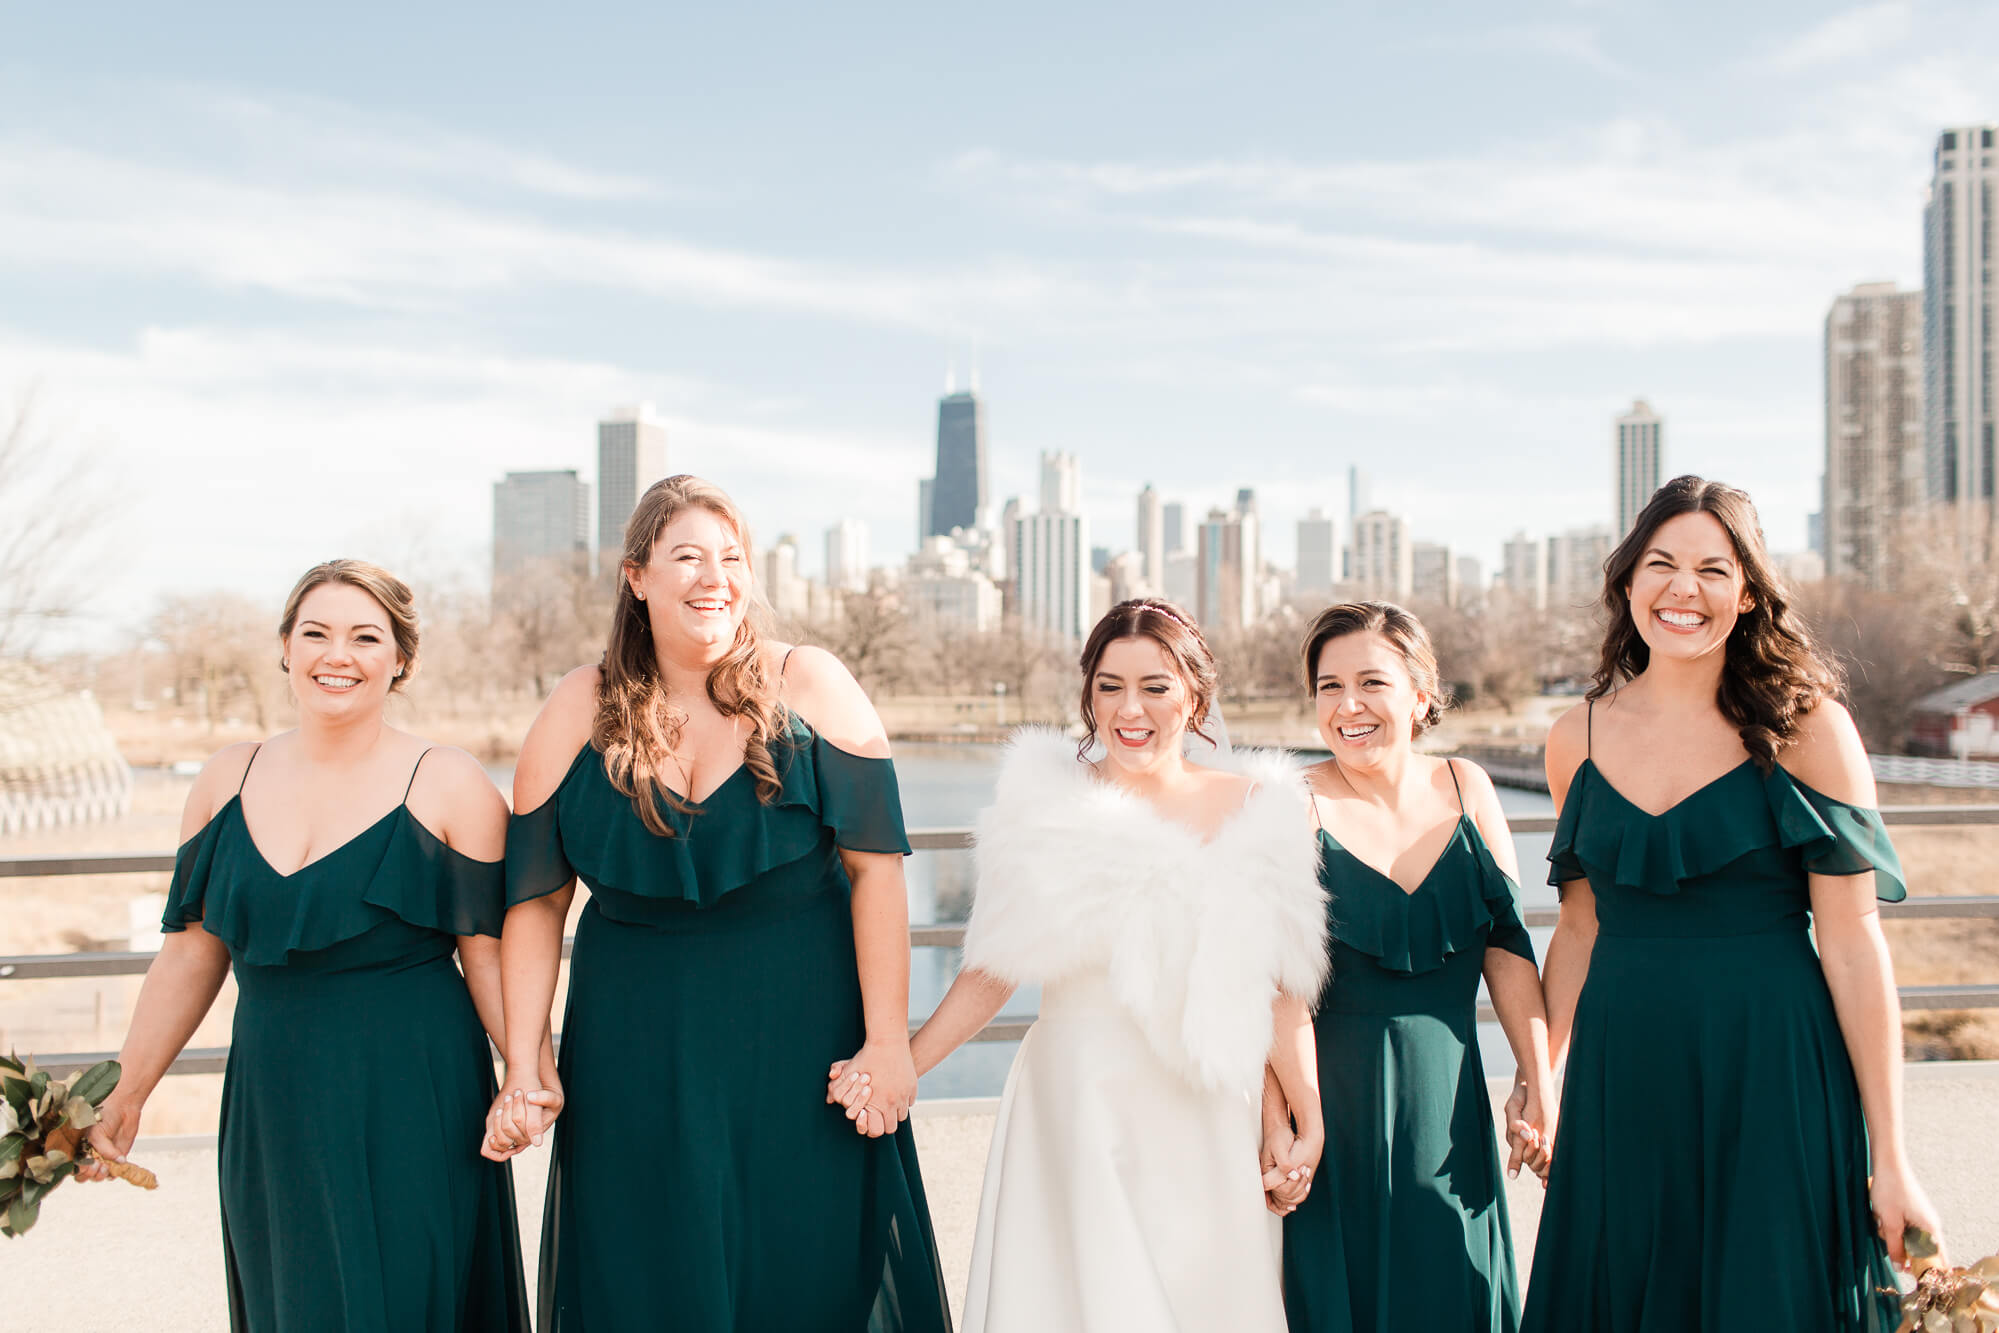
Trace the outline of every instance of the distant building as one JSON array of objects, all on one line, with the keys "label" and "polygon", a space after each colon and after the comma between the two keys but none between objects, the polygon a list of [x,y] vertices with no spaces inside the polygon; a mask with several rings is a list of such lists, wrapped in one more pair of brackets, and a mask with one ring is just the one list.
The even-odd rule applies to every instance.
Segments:
[{"label": "distant building", "polygon": [[1190,550],[1186,538],[1185,507],[1182,502],[1168,502],[1162,506],[1164,552],[1167,557]]},{"label": "distant building", "polygon": [[1918,699],[1912,707],[1908,748],[1911,754],[1940,758],[1983,759],[1999,758],[1999,672],[1988,672],[1961,680]]},{"label": "distant building", "polygon": [[598,491],[598,561],[600,573],[615,569],[622,558],[625,527],[641,494],[668,475],[667,435],[664,425],[655,420],[650,402],[614,410],[598,423],[597,487]]},{"label": "distant building", "polygon": [[1981,556],[1993,550],[1995,443],[1995,336],[1999,336],[1999,252],[1995,252],[1995,204],[1999,204],[1999,169],[1995,169],[1999,123],[1948,129],[1938,135],[1924,220],[1923,326],[1925,453],[1928,499],[1955,505],[1956,535],[1966,555]]},{"label": "distant building", "polygon": [[1158,595],[1157,586],[1145,578],[1143,571],[1143,559],[1139,551],[1127,551],[1118,554],[1109,561],[1104,572],[1109,581],[1110,604],[1114,605],[1139,596]]},{"label": "distant building", "polygon": [[1259,571],[1250,563],[1255,531],[1255,515],[1215,508],[1197,528],[1194,603],[1191,609],[1200,625],[1212,632],[1239,630],[1253,624]]},{"label": "distant building", "polygon": [[994,579],[1004,583],[1014,578],[1018,572],[1014,548],[1017,526],[1022,511],[1021,500],[1017,497],[1010,497],[1002,508],[1000,517],[998,539],[991,574]]},{"label": "distant building", "polygon": [[1339,578],[1339,548],[1337,544],[1335,520],[1315,506],[1296,526],[1295,596],[1308,600],[1329,598]]},{"label": "distant building", "polygon": [[1923,293],[1898,291],[1893,282],[1860,285],[1835,299],[1825,322],[1825,463],[1820,533],[1814,544],[1831,574],[1881,588],[1888,587],[1897,534],[1906,521],[1925,507],[1922,310]]},{"label": "distant building", "polygon": [[1071,644],[1080,643],[1089,627],[1091,582],[1087,521],[1081,513],[1043,512],[1017,517],[1014,527],[1014,561],[1017,610],[1023,625]]},{"label": "distant building", "polygon": [[1145,586],[1156,590],[1163,585],[1166,548],[1161,499],[1149,482],[1140,492],[1137,501],[1136,526],[1136,551],[1140,562],[1139,579]]},{"label": "distant building", "polygon": [[973,568],[967,550],[949,537],[930,536],[908,561],[901,590],[914,618],[923,623],[958,632],[981,633],[997,629],[1002,621],[1002,592],[991,580]]},{"label": "distant building", "polygon": [[1094,575],[1106,574],[1114,554],[1109,546],[1092,546],[1090,559],[1091,571]]},{"label": "distant building", "polygon": [[[533,566],[556,562],[564,569],[586,574],[590,567],[590,487],[573,470],[510,472],[493,485],[493,575],[497,581]],[[610,547],[614,563],[621,553],[621,544]]]},{"label": "distant building", "polygon": [[1547,606],[1579,609],[1593,604],[1602,596],[1606,562],[1618,539],[1607,527],[1596,525],[1571,530],[1548,538],[1546,560]]},{"label": "distant building", "polygon": [[1040,492],[1040,510],[1047,513],[1079,513],[1083,511],[1079,463],[1074,454],[1044,451],[1040,456],[1041,479]]},{"label": "distant building", "polygon": [[1355,526],[1362,514],[1373,511],[1370,478],[1356,466],[1350,464],[1348,477],[1349,531]]},{"label": "distant building", "polygon": [[949,535],[954,528],[973,528],[990,521],[987,484],[987,442],[984,404],[974,392],[949,392],[939,401],[935,469],[927,525],[919,535]]},{"label": "distant building", "polygon": [[1616,499],[1615,535],[1618,539],[1629,532],[1638,515],[1662,483],[1662,420],[1643,399],[1635,401],[1630,412],[1615,420],[1614,475],[1613,479]]},{"label": "distant building", "polygon": [[772,610],[782,620],[801,620],[809,617],[812,609],[810,582],[801,574],[797,541],[791,534],[782,534],[762,557],[757,572],[765,597]]},{"label": "distant building", "polygon": [[1500,581],[1514,602],[1538,610],[1545,609],[1548,604],[1546,555],[1542,541],[1520,531],[1503,544]]},{"label": "distant building", "polygon": [[1413,542],[1410,547],[1412,600],[1427,604],[1454,607],[1459,604],[1460,594],[1457,563],[1451,548],[1446,544],[1426,542]]},{"label": "distant building", "polygon": [[862,520],[846,518],[828,528],[825,534],[825,582],[833,589],[851,592],[865,592],[868,586],[869,546],[867,525]]},{"label": "distant building", "polygon": [[1182,549],[1173,551],[1166,558],[1163,597],[1191,614],[1195,613],[1198,591],[1198,556],[1193,552]]},{"label": "distant building", "polygon": [[1468,608],[1475,608],[1483,604],[1485,591],[1484,573],[1482,564],[1477,557],[1469,555],[1457,555],[1456,560],[1458,605]]},{"label": "distant building", "polygon": [[1358,516],[1353,528],[1353,566],[1351,580],[1363,598],[1405,603],[1413,596],[1413,551],[1407,525],[1401,517],[1382,510],[1374,510]]},{"label": "distant building", "polygon": [[1771,562],[1788,587],[1793,590],[1822,581],[1828,572],[1821,553],[1808,549],[1803,551],[1771,554]]},{"label": "distant building", "polygon": [[918,525],[917,530],[919,541],[931,535],[936,535],[934,531],[934,512],[935,478],[921,478],[918,484]]}]

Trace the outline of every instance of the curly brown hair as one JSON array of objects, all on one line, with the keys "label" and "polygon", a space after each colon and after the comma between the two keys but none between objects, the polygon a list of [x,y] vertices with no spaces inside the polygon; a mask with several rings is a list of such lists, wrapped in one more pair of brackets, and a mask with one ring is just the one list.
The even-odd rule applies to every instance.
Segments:
[{"label": "curly brown hair", "polygon": [[1428,696],[1429,707],[1412,718],[1412,740],[1436,725],[1453,702],[1448,688],[1441,679],[1438,660],[1428,631],[1414,614],[1396,604],[1380,601],[1359,601],[1333,605],[1320,613],[1306,633],[1302,648],[1303,667],[1308,699],[1316,690],[1316,672],[1319,653],[1328,642],[1354,633],[1369,632],[1380,634],[1398,653],[1415,686]]},{"label": "curly brown hair", "polygon": [[1681,475],[1660,487],[1634,521],[1633,527],[1607,559],[1601,605],[1608,626],[1587,698],[1595,701],[1645,671],[1650,655],[1630,608],[1628,591],[1634,572],[1660,526],[1681,515],[1705,512],[1721,524],[1733,544],[1751,605],[1739,617],[1726,642],[1716,701],[1723,715],[1736,725],[1746,750],[1762,771],[1771,771],[1781,750],[1795,737],[1800,721],[1821,701],[1838,696],[1843,684],[1838,665],[1817,648],[1769,559],[1756,510],[1747,492],[1695,475]]},{"label": "curly brown hair", "polygon": [[[661,781],[660,764],[680,740],[680,727],[663,684],[646,607],[621,571],[646,566],[663,531],[676,516],[692,507],[706,508],[731,529],[743,550],[746,569],[752,571],[750,534],[736,505],[719,487],[686,473],[655,482],[640,498],[626,527],[618,589],[598,689],[592,743],[604,756],[606,772],[615,788],[632,799],[634,809],[651,833],[670,838],[675,834],[660,809],[662,802],[685,814],[700,809]],[[747,718],[752,725],[742,762],[753,777],[758,800],[769,805],[781,795],[781,783],[771,749],[786,732],[787,718],[767,661],[765,621],[769,617],[760,594],[753,590],[749,606],[727,653],[709,669],[705,685],[709,699],[724,716]]]},{"label": "curly brown hair", "polygon": [[1193,707],[1187,729],[1199,733],[1212,710],[1218,692],[1219,675],[1214,656],[1192,616],[1173,603],[1159,598],[1142,597],[1122,601],[1107,612],[1090,632],[1079,660],[1082,677],[1080,713],[1086,731],[1078,747],[1078,758],[1083,759],[1098,736],[1091,685],[1106,649],[1115,641],[1128,638],[1150,638],[1162,648],[1187,687]]}]

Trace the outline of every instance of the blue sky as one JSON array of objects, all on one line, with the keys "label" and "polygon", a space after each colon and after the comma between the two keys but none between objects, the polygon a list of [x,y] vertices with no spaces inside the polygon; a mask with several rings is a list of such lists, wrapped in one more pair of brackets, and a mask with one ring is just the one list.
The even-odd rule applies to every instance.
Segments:
[{"label": "blue sky", "polygon": [[133,623],[163,588],[233,587],[275,601],[303,565],[332,553],[365,554],[426,577],[482,573],[493,480],[510,468],[594,466],[594,419],[610,405],[649,398],[669,423],[671,462],[731,488],[763,538],[793,530],[816,568],[823,526],[845,514],[868,520],[878,561],[909,548],[946,365],[978,346],[998,494],[1033,493],[1037,450],[1077,452],[1098,543],[1128,544],[1140,484],[1200,508],[1256,486],[1277,560],[1290,559],[1292,520],[1314,503],[1344,514],[1347,466],[1372,474],[1375,500],[1493,564],[1502,538],[1607,519],[1611,417],[1641,395],[1666,415],[1667,467],[1724,476],[1756,494],[1774,547],[1801,548],[1821,466],[1821,324],[1831,297],[1860,280],[1920,281],[1920,209],[1936,129],[1999,116],[1999,6],[1979,4],[1464,4],[593,7],[584,12],[354,4],[301,17],[271,6],[38,6],[13,12],[0,65],[0,393],[36,383],[61,447],[105,454],[124,489],[119,576],[99,620]]}]

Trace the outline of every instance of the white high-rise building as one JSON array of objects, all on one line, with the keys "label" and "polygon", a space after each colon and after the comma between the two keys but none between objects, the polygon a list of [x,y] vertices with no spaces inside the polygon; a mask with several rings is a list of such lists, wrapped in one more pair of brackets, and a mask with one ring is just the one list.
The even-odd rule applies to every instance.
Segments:
[{"label": "white high-rise building", "polygon": [[991,575],[996,581],[1005,582],[1014,578],[1017,573],[1017,562],[1014,546],[1018,521],[1021,516],[1022,506],[1019,497],[1010,497],[1001,508],[998,539],[995,545]]},{"label": "white high-rise building", "polygon": [[1328,598],[1339,581],[1339,549],[1337,544],[1335,520],[1315,507],[1296,524],[1295,596],[1307,600]]},{"label": "white high-rise building", "polygon": [[846,518],[828,528],[825,534],[825,582],[833,589],[851,592],[865,592],[868,586],[869,538],[867,525],[862,520]]},{"label": "white high-rise building", "polygon": [[1198,559],[1194,552],[1182,549],[1171,552],[1166,558],[1163,597],[1191,614],[1195,609],[1198,591],[1197,583]]},{"label": "white high-rise building", "polygon": [[1087,522],[1081,513],[1057,511],[1023,515],[1015,520],[1013,548],[1018,614],[1023,625],[1071,644],[1079,644],[1090,627],[1091,572]]},{"label": "white high-rise building", "polygon": [[1613,466],[1616,503],[1616,535],[1620,538],[1630,531],[1634,520],[1662,483],[1662,420],[1643,399],[1634,402],[1630,412],[1616,418]]},{"label": "white high-rise building", "polygon": [[1503,544],[1500,580],[1514,602],[1537,610],[1545,609],[1548,603],[1546,554],[1542,541],[1520,531]]},{"label": "white high-rise building", "polygon": [[1401,517],[1382,510],[1375,510],[1360,515],[1353,527],[1353,566],[1351,577],[1363,598],[1407,603],[1413,592],[1413,552],[1407,525]]},{"label": "white high-rise building", "polygon": [[782,534],[764,555],[757,573],[768,604],[779,618],[788,620],[807,618],[811,610],[809,581],[800,573],[797,541],[791,534]]},{"label": "white high-rise building", "polygon": [[1040,456],[1041,475],[1040,506],[1042,512],[1074,514],[1083,512],[1079,463],[1073,454],[1044,451]]},{"label": "white high-rise building", "polygon": [[640,496],[652,485],[668,475],[667,435],[664,425],[656,420],[650,402],[614,409],[598,423],[598,572],[615,569],[622,559],[624,530]]},{"label": "white high-rise building", "polygon": [[991,580],[972,566],[971,552],[950,536],[930,536],[907,562],[901,592],[917,621],[957,632],[982,633],[999,628],[1002,617],[1002,592]]},{"label": "white high-rise building", "polygon": [[1474,610],[1483,604],[1485,591],[1483,565],[1476,556],[1461,554],[1456,557],[1458,605]]},{"label": "white high-rise building", "polygon": [[1547,606],[1575,609],[1586,608],[1602,596],[1606,563],[1618,539],[1606,526],[1594,525],[1567,531],[1548,538],[1546,556]]},{"label": "white high-rise building", "polygon": [[588,572],[590,551],[589,520],[590,489],[574,470],[511,472],[493,486],[493,575],[498,580],[541,562],[558,561],[575,572]]},{"label": "white high-rise building", "polygon": [[1999,421],[1999,403],[1995,403],[1994,340],[1999,334],[1999,303],[1994,287],[1999,281],[1999,251],[1995,251],[1995,232],[1999,230],[1999,123],[1943,130],[1933,153],[1933,173],[1924,214],[1924,310],[1923,331],[1926,489],[1931,500],[1954,504],[1958,540],[1967,555],[1980,556],[1999,548],[1994,532],[1995,421]]},{"label": "white high-rise building", "polygon": [[1139,582],[1145,587],[1156,590],[1163,586],[1165,549],[1162,504],[1158,493],[1149,482],[1140,492],[1137,500],[1136,553],[1139,558]]},{"label": "white high-rise building", "polygon": [[1412,572],[1411,583],[1411,598],[1421,603],[1455,607],[1459,602],[1458,566],[1451,548],[1446,544],[1426,542],[1413,542],[1410,547]]},{"label": "white high-rise building", "polygon": [[1825,324],[1825,459],[1821,548],[1829,573],[1880,588],[1888,586],[1897,533],[1925,506],[1922,318],[1923,292],[1898,291],[1893,283],[1862,284],[1834,300]]}]

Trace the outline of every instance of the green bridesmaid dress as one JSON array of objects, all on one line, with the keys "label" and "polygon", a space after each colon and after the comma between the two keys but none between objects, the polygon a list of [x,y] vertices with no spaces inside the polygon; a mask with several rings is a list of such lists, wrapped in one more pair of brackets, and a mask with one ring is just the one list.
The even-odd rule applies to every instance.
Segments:
[{"label": "green bridesmaid dress", "polygon": [[333,1333],[389,1329],[447,1333],[527,1333],[530,1322],[509,1169],[479,1156],[484,1116],[495,1092],[490,1047],[454,958],[457,935],[498,935],[505,910],[501,863],[472,860],[435,837],[403,804],[348,842],[289,875],[279,874],[258,851],[244,821],[239,792],[179,850],[162,929],[177,932],[196,922],[227,946],[239,988],[217,1142],[231,1328],[238,1333]]},{"label": "green bridesmaid dress", "polygon": [[1476,1030],[1477,997],[1487,949],[1500,948],[1533,961],[1532,947],[1518,914],[1515,884],[1498,868],[1472,817],[1461,811],[1450,842],[1413,893],[1352,855],[1321,827],[1321,882],[1329,894],[1332,970],[1314,1021],[1327,1143],[1313,1191],[1285,1221],[1283,1262],[1287,1318],[1292,1333],[1382,1333],[1412,1327],[1474,1333],[1518,1328],[1519,1298],[1496,1136]]},{"label": "green bridesmaid dress", "polygon": [[1885,1333],[1899,1323],[1893,1271],[1870,1221],[1868,1139],[1855,1079],[1810,930],[1808,874],[1876,874],[1878,896],[1893,902],[1906,896],[1900,865],[1877,812],[1841,803],[1798,782],[1779,764],[1766,774],[1748,759],[1659,815],[1626,800],[1586,758],[1572,780],[1549,855],[1554,885],[1587,877],[1595,898],[1598,933],[1575,1015],[1556,1147],[1527,1297],[1524,1327],[1544,1333],[1588,1328],[1606,1333],[1760,1333],[1768,1329]]},{"label": "green bridesmaid dress", "polygon": [[783,792],[766,806],[748,770],[740,767],[690,815],[661,804],[675,836],[655,836],[608,778],[600,751],[583,746],[551,800],[513,820],[507,844],[510,904],[554,892],[576,876],[591,890],[574,943],[560,1057],[567,1103],[555,1131],[541,1256],[540,1333],[638,1333],[642,1330],[943,1333],[950,1321],[911,1130],[868,1140],[825,1097],[827,1067],[859,1050],[865,1035],[848,882],[838,851],[908,853],[893,764],[841,752],[794,717],[772,751]]}]

